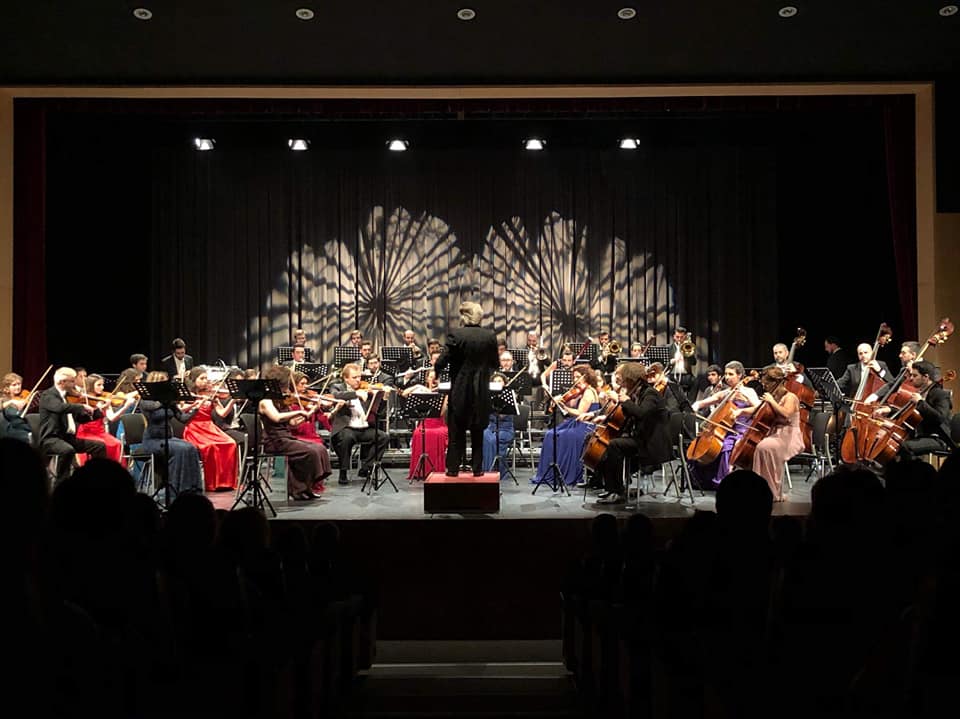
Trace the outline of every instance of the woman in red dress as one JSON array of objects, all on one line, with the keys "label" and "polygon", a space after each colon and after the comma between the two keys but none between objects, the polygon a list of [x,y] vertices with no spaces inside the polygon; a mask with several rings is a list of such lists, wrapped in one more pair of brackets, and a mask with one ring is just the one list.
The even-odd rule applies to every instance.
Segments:
[{"label": "woman in red dress", "polygon": [[[414,477],[421,455],[425,452],[430,461],[425,464],[424,471],[428,474],[432,471],[441,471],[445,466],[445,458],[448,441],[448,429],[445,423],[447,401],[445,397],[441,409],[441,417],[429,417],[422,420],[417,425],[413,432],[411,439],[411,453],[408,479]],[[438,381],[436,372],[432,369],[426,373],[425,384],[416,384],[406,388],[400,392],[402,397],[407,397],[413,394],[437,394]]]},{"label": "woman in red dress", "polygon": [[[137,398],[135,394],[124,395],[123,401],[116,406],[111,406],[111,398],[104,398],[106,406],[103,410],[103,419],[82,423],[77,426],[76,437],[95,440],[105,443],[107,458],[120,463],[122,455],[122,442],[107,431],[108,425],[116,420],[133,406]],[[87,395],[93,400],[104,394],[104,378],[97,374],[89,374],[85,379],[85,387]],[[87,458],[87,454],[78,454],[78,464],[83,465]]]},{"label": "woman in red dress", "polygon": [[[183,438],[198,448],[203,463],[205,491],[214,491],[235,488],[237,484],[238,466],[237,446],[234,440],[215,425],[212,419],[212,412],[220,408],[214,397],[214,387],[207,377],[206,369],[202,367],[195,367],[187,374],[186,387],[198,397],[194,403],[185,405],[182,409],[197,407],[196,413],[186,426]],[[230,410],[224,409],[224,414]]]}]

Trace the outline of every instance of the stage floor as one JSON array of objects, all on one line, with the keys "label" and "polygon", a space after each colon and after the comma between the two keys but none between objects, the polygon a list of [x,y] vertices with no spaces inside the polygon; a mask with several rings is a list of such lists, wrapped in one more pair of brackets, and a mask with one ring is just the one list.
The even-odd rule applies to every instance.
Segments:
[{"label": "stage floor", "polygon": [[[604,511],[625,517],[636,511],[661,519],[680,519],[691,516],[695,510],[715,511],[714,493],[694,491],[693,505],[685,492],[681,499],[672,487],[668,495],[663,494],[664,481],[660,472],[655,475],[655,488],[641,497],[634,510],[623,506],[598,504],[595,493],[588,492],[585,500],[583,489],[570,488],[570,495],[551,491],[548,485],[541,485],[534,495],[530,480],[535,472],[527,468],[516,468],[517,485],[509,478],[501,482],[500,512],[495,514],[428,514],[424,512],[422,482],[410,482],[406,479],[407,469],[403,467],[388,467],[387,471],[396,486],[397,491],[387,482],[376,492],[369,494],[361,491],[362,479],[351,473],[351,484],[344,486],[338,485],[334,475],[321,499],[310,502],[295,502],[287,500],[283,477],[275,477],[271,482],[270,500],[277,512],[277,519],[304,521],[466,519],[589,519]],[[787,490],[787,502],[774,504],[774,515],[806,516],[810,510],[810,493],[815,477],[805,482],[808,468],[792,466],[793,488]],[[207,494],[217,508],[231,509],[237,496],[232,491]]]}]

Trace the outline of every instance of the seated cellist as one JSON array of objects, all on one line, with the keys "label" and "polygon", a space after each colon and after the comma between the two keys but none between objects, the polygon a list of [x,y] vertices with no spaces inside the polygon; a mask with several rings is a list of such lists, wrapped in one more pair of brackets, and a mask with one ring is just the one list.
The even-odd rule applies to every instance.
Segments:
[{"label": "seated cellist", "polygon": [[[725,364],[723,380],[724,389],[719,389],[709,396],[694,402],[693,407],[695,411],[705,408],[712,408],[730,398],[732,409],[752,407],[758,405],[760,401],[754,389],[745,385],[739,386],[744,378],[745,369],[742,363],[734,360]],[[730,456],[737,441],[742,435],[748,423],[748,416],[739,416],[735,419],[732,429],[726,433],[719,456],[712,462],[704,465],[694,461],[688,462],[691,477],[701,488],[716,487],[732,469],[730,465]],[[710,420],[715,417],[711,413]],[[732,391],[734,396],[730,397]]]},{"label": "seated cellist", "polygon": [[[671,458],[671,446],[667,425],[667,412],[664,396],[657,385],[664,380],[663,367],[660,363],[654,363],[648,368],[639,363],[623,363],[616,369],[615,373],[619,391],[606,393],[600,398],[621,407],[627,421],[620,436],[611,439],[596,469],[603,476],[605,491],[597,502],[604,504],[617,504],[624,501],[623,467],[625,461],[635,461],[644,466],[657,466]],[[592,421],[596,418],[584,414],[583,418]]]},{"label": "seated cellist", "polygon": [[[915,390],[909,394],[911,400],[922,417],[922,422],[915,428],[911,437],[902,442],[900,454],[904,457],[912,458],[932,452],[955,448],[949,430],[949,420],[952,410],[951,394],[933,380],[938,370],[932,363],[923,360],[913,362],[908,374],[908,380],[912,387],[905,385],[905,388]],[[878,415],[889,415],[897,409],[886,403],[873,412]]]}]

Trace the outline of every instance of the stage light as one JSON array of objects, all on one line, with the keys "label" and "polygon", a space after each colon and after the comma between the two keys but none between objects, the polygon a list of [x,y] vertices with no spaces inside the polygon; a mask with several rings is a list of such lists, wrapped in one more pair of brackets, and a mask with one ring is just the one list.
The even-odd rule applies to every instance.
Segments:
[{"label": "stage light", "polygon": [[619,140],[619,148],[626,150],[633,150],[638,149],[639,145],[639,141],[637,139],[624,137]]},{"label": "stage light", "polygon": [[405,140],[399,139],[393,139],[388,142],[387,146],[390,151],[398,152],[402,152],[407,150],[409,146],[409,142]]},{"label": "stage light", "polygon": [[956,15],[958,12],[958,6],[955,4],[949,4],[944,6],[939,9],[939,15],[943,17],[950,17]]},{"label": "stage light", "polygon": [[463,7],[465,8],[460,8],[457,12],[457,16],[459,20],[466,21],[470,21],[476,18],[476,12],[471,8]]},{"label": "stage light", "polygon": [[543,150],[546,144],[544,140],[537,138],[528,138],[525,142],[525,149],[529,151],[538,151]]},{"label": "stage light", "polygon": [[778,15],[782,18],[788,19],[794,17],[799,13],[798,8],[794,6],[789,5],[782,7],[778,10]]},{"label": "stage light", "polygon": [[635,8],[631,7],[623,7],[618,10],[617,15],[619,19],[624,20],[630,20],[635,18],[637,14]]},{"label": "stage light", "polygon": [[309,141],[305,139],[293,138],[288,140],[288,147],[293,151],[306,151],[309,147]]},{"label": "stage light", "polygon": [[141,7],[136,7],[132,12],[135,18],[139,20],[145,21],[149,20],[153,17],[153,13],[149,9]]},{"label": "stage light", "polygon": [[199,151],[210,151],[214,149],[215,144],[215,140],[211,138],[202,138],[198,137],[194,139],[194,144],[195,148]]},{"label": "stage light", "polygon": [[315,13],[312,9],[304,7],[296,9],[295,14],[297,18],[303,21],[310,21],[315,17]]}]

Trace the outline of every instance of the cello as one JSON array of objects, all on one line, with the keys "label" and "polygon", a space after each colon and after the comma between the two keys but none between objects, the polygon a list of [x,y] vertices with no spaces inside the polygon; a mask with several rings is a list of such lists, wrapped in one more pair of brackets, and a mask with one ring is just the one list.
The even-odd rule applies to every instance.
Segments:
[{"label": "cello", "polygon": [[[606,419],[585,440],[582,455],[583,465],[593,471],[596,471],[607,449],[610,442],[620,436],[624,429],[628,419],[623,410],[622,403],[609,400],[598,412],[606,415]],[[640,392],[646,384],[646,378],[641,378],[628,394],[629,399],[635,401]]]},{"label": "cello", "polygon": [[[749,425],[735,445],[730,457],[730,465],[750,470],[753,466],[753,459],[757,445],[771,433],[776,417],[776,412],[767,400],[762,400],[760,405],[753,414]],[[776,386],[769,389],[764,385],[765,392],[769,392],[779,402],[787,392],[785,378],[777,381]]]},{"label": "cello", "polygon": [[809,421],[810,414],[816,398],[816,391],[805,381],[804,366],[799,363],[794,363],[794,356],[797,347],[805,345],[807,333],[803,327],[797,327],[797,334],[792,343],[786,364],[794,366],[794,370],[786,372],[785,386],[787,390],[794,393],[800,401],[800,428],[803,438],[805,452],[812,452],[812,427]]},{"label": "cello", "polygon": [[753,371],[748,375],[744,375],[735,386],[727,389],[727,395],[713,410],[708,417],[703,420],[703,424],[696,438],[687,447],[686,458],[705,466],[714,462],[720,455],[726,437],[729,433],[734,431],[736,419],[733,415],[733,410],[737,408],[733,403],[733,399],[746,382],[757,379],[757,371]]},{"label": "cello", "polygon": [[[852,402],[855,412],[851,420],[851,426],[844,434],[841,444],[841,460],[847,464],[854,464],[863,458],[863,451],[865,447],[863,440],[867,432],[866,419],[870,418],[868,413],[863,413],[859,408],[870,395],[877,394],[886,385],[873,368],[867,367],[861,373],[861,379]],[[892,331],[887,323],[881,322],[871,353],[870,361],[876,359],[879,348],[889,343],[892,338]]]}]

